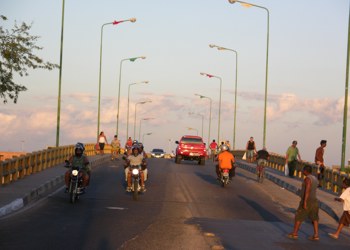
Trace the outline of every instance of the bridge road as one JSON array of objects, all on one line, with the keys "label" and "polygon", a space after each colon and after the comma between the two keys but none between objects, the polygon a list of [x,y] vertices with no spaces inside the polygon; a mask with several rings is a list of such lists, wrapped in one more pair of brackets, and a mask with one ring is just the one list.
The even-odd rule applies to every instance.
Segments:
[{"label": "bridge road", "polygon": [[139,201],[133,201],[131,196],[124,191],[122,160],[96,168],[88,191],[77,204],[71,205],[62,189],[19,213],[0,220],[0,249],[216,249],[256,249],[308,249],[312,248],[323,249],[348,249],[350,245],[350,238],[348,233],[336,241],[327,237],[327,233],[333,231],[338,223],[321,211],[320,242],[309,242],[306,237],[312,233],[311,223],[303,223],[298,241],[288,239],[284,236],[292,230],[294,213],[299,201],[298,197],[268,181],[261,184],[255,182],[254,175],[244,170],[238,170],[234,182],[224,189],[216,181],[212,163],[207,162],[206,166],[199,166],[192,162],[184,162],[180,165],[175,164],[173,160],[163,159],[149,159],[150,171],[150,178],[147,184],[147,192],[141,196]]}]

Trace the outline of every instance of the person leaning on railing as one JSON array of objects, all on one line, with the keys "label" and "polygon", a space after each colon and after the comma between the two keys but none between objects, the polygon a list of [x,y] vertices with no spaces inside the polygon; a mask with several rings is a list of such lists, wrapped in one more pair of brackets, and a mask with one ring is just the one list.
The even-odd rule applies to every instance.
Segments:
[{"label": "person leaning on railing", "polygon": [[321,140],[320,145],[321,146],[317,148],[315,155],[315,163],[317,166],[317,174],[318,180],[319,182],[318,187],[322,187],[322,183],[324,176],[325,165],[324,164],[324,148],[326,147],[327,143],[327,141],[325,140]]},{"label": "person leaning on railing", "polygon": [[297,142],[295,139],[292,143],[292,145],[287,149],[286,154],[286,163],[288,166],[289,177],[293,178],[297,163],[297,160],[301,161],[301,156],[300,158],[299,150],[297,147]]}]

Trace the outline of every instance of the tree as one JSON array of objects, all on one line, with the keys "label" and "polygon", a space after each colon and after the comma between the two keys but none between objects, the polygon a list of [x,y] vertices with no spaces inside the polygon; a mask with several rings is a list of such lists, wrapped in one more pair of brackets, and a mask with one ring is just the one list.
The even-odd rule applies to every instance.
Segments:
[{"label": "tree", "polygon": [[[28,25],[23,22],[20,26],[15,22],[14,26],[10,31],[0,26],[0,99],[3,99],[3,103],[7,103],[9,98],[15,103],[17,102],[19,93],[28,89],[25,86],[17,84],[13,81],[14,73],[18,73],[21,77],[28,76],[28,69],[35,69],[39,68],[43,69],[52,70],[59,67],[59,65],[44,61],[32,52],[36,50],[42,50],[43,48],[35,44],[40,37],[38,36],[33,36],[29,34],[32,25]],[[0,15],[0,22],[7,21],[7,17]]]}]

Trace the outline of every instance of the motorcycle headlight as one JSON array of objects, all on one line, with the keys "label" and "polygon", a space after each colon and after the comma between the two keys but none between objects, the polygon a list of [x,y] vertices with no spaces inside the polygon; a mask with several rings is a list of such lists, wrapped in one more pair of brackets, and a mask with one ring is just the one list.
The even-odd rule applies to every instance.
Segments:
[{"label": "motorcycle headlight", "polygon": [[139,174],[139,170],[137,169],[133,169],[132,172],[133,175],[138,175]]},{"label": "motorcycle headlight", "polygon": [[78,170],[73,170],[72,173],[73,176],[77,176],[78,174]]}]

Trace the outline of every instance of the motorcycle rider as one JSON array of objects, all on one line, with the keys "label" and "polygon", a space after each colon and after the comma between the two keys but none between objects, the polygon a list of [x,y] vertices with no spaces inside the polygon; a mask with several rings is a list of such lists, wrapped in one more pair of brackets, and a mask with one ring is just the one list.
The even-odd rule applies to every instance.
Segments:
[{"label": "motorcycle rider", "polygon": [[[148,177],[148,171],[146,161],[144,161],[144,163],[142,165],[142,169],[144,173],[144,181],[147,181]],[[142,154],[144,158],[145,159],[149,158],[148,157],[145,151],[144,152],[144,147],[142,142],[140,142],[138,143],[140,150],[140,154]]]},{"label": "motorcycle rider", "polygon": [[229,149],[226,145],[222,145],[221,147],[221,151],[218,155],[217,160],[218,158],[218,164],[216,167],[216,173],[219,180],[221,176],[221,170],[224,169],[229,169],[229,177],[231,181],[232,179],[232,177],[235,176],[234,166],[235,160],[233,155],[230,151],[229,153]]},{"label": "motorcycle rider", "polygon": [[[78,166],[80,169],[79,175],[81,176],[83,181],[82,184],[83,189],[87,186],[88,186],[91,174],[91,169],[89,165],[89,161],[86,155],[84,155],[85,148],[83,143],[78,142],[75,146],[74,150],[75,154],[74,155],[70,157],[68,161],[71,167],[74,166]],[[66,190],[68,190],[69,185],[70,181],[70,177],[71,169],[68,169],[65,174],[65,178]]]},{"label": "motorcycle rider", "polygon": [[[127,161],[127,165],[130,166],[142,166],[144,163],[145,165],[145,160],[142,154],[140,154],[140,149],[138,145],[136,144],[135,144],[132,149],[132,154],[128,156]],[[126,168],[127,172],[127,187],[126,191],[128,192],[131,192],[132,179],[131,168],[129,167]],[[143,171],[140,171],[141,191],[144,192],[146,191],[144,181],[144,175]]]}]

